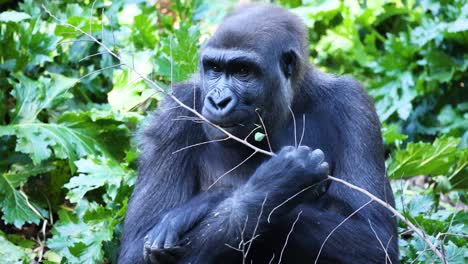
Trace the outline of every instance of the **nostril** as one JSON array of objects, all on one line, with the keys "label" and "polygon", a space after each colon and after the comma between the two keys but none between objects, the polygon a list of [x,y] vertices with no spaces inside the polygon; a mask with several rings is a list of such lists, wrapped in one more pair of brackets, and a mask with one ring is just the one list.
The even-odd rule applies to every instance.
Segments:
[{"label": "nostril", "polygon": [[217,104],[220,109],[222,109],[226,107],[232,100],[232,98],[230,97],[226,97],[228,98],[225,98]]},{"label": "nostril", "polygon": [[218,107],[216,103],[212,97],[208,97],[208,102],[209,100],[210,105],[216,109],[218,109]]}]

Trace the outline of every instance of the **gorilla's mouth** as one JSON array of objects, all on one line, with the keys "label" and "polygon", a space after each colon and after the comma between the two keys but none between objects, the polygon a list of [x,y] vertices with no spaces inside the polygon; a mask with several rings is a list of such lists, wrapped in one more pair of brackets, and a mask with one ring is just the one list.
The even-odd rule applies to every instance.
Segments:
[{"label": "gorilla's mouth", "polygon": [[219,127],[224,128],[232,128],[238,125],[234,123],[226,123],[224,124],[217,124]]}]

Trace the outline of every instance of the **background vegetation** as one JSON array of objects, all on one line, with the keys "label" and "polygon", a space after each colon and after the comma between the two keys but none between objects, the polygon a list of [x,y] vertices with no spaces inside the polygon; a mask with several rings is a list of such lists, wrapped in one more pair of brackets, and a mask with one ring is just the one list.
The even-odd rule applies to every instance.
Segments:
[{"label": "background vegetation", "polygon": [[[150,110],[154,110],[162,97],[98,45],[85,36],[63,25],[45,12],[42,3],[57,17],[90,33],[120,55],[125,63],[132,65],[141,73],[166,87],[171,82],[187,79],[197,69],[197,51],[229,8],[233,6],[233,1],[160,1],[159,5],[151,1],[68,1],[4,1],[0,2],[0,158],[0,263],[90,263],[115,262],[128,198],[135,180],[137,150],[133,137]],[[307,0],[280,0],[279,3],[301,16],[309,28],[311,61],[324,71],[352,75],[361,81],[374,99],[382,124],[387,153],[388,176],[392,179],[398,210],[424,231],[445,255],[449,263],[467,263],[468,214],[466,204],[468,184],[468,74],[468,4],[463,0],[375,0],[371,1]],[[399,225],[401,258],[403,263],[425,263],[440,262],[424,242],[400,221]]]}]

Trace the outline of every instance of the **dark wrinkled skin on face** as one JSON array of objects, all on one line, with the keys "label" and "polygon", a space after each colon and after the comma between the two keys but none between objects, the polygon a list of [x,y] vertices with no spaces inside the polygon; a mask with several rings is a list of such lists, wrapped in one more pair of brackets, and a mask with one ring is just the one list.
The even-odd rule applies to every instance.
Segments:
[{"label": "dark wrinkled skin on face", "polygon": [[[322,73],[309,64],[307,32],[301,20],[284,9],[266,4],[255,4],[239,8],[227,16],[214,35],[200,51],[200,73],[191,80],[174,86],[174,96],[199,112],[211,122],[242,139],[250,135],[247,140],[261,149],[269,150],[267,139],[257,142],[253,139],[256,131],[264,133],[263,129],[252,131],[264,121],[272,151],[277,154],[272,157],[259,153],[231,139],[227,140],[224,133],[209,124],[189,121],[175,121],[179,116],[194,116],[168,98],[155,114],[151,123],[140,135],[141,149],[138,179],[128,206],[118,263],[242,263],[243,253],[234,249],[256,236],[246,257],[248,263],[278,262],[287,236],[294,221],[298,218],[282,256],[282,263],[313,263],[327,235],[350,214],[355,213],[329,237],[320,254],[318,263],[399,263],[395,220],[383,207],[373,203],[356,212],[369,198],[339,183],[327,181],[327,175],[332,175],[365,189],[392,205],[394,201],[385,170],[384,155],[379,122],[371,101],[359,84],[350,77],[340,77]],[[213,142],[177,151],[185,147],[208,141]],[[385,252],[374,234],[388,247]],[[369,226],[371,221],[375,234]]]}]

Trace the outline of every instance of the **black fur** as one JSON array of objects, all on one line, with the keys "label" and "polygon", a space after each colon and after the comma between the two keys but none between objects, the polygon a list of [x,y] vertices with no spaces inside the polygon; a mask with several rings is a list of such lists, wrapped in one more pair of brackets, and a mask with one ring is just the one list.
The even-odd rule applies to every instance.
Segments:
[{"label": "black fur", "polygon": [[[253,241],[246,258],[254,263],[267,263],[274,255],[274,263],[278,262],[288,233],[299,214],[299,218],[290,236],[282,256],[282,263],[313,263],[327,235],[349,215],[356,213],[332,234],[324,245],[318,263],[385,263],[387,258],[380,239],[393,264],[399,262],[395,219],[385,208],[373,203],[355,212],[370,200],[366,196],[339,183],[326,181],[327,173],[365,189],[393,206],[393,196],[385,172],[384,155],[379,123],[372,102],[357,82],[348,77],[338,77],[320,72],[308,63],[308,47],[305,28],[298,18],[283,9],[271,5],[257,4],[238,9],[228,16],[201,52],[200,77],[174,87],[174,95],[189,106],[194,107],[212,122],[225,126],[228,131],[243,139],[259,123],[258,112],[265,123],[273,151],[278,154],[273,157],[258,153],[213,184],[219,177],[252,155],[253,150],[232,140],[223,140],[225,135],[206,123],[179,121],[180,117],[195,116],[169,98],[165,101],[149,126],[142,132],[139,177],[128,207],[119,259],[120,263],[179,263],[242,263],[242,253],[232,248],[242,247],[241,241]],[[273,211],[273,209],[306,187],[314,186]],[[268,149],[267,139],[256,143],[251,135],[248,141],[259,147]],[[178,151],[184,147],[210,140],[218,141]],[[293,117],[290,110],[295,114],[296,130]],[[303,127],[305,132],[301,143]]]}]

